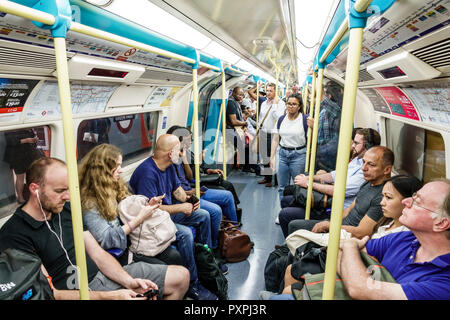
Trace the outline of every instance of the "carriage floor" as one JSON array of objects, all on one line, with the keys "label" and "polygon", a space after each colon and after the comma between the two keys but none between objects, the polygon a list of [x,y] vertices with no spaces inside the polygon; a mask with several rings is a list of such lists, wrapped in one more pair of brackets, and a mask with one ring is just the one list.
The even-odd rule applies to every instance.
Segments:
[{"label": "carriage floor", "polygon": [[248,259],[244,261],[236,263],[228,263],[229,273],[225,276],[228,280],[228,295],[230,300],[258,300],[260,291],[265,290],[264,277],[264,267],[269,254],[273,251],[275,244],[284,244],[284,238],[280,226],[274,223],[280,209],[277,187],[273,187],[269,188],[257,183],[262,177],[247,173],[243,173],[239,171],[234,171],[229,175],[228,180],[233,183],[238,194],[241,202],[239,206],[242,208],[242,231],[246,232],[254,243],[254,246]]}]

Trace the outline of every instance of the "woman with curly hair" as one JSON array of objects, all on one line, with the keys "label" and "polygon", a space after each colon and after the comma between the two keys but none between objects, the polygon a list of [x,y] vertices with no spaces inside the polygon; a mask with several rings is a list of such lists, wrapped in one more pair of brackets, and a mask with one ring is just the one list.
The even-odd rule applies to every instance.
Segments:
[{"label": "woman with curly hair", "polygon": [[[120,176],[122,172],[122,152],[116,147],[109,144],[101,144],[89,151],[83,158],[79,166],[79,176],[81,203],[83,214],[83,220],[87,227],[94,237],[105,250],[118,249],[123,252],[127,251],[128,246],[127,235],[149,218],[162,202],[159,196],[151,199],[148,206],[144,207],[135,218],[124,224],[119,220],[118,203],[131,194],[130,190]],[[170,247],[153,257],[133,254],[133,260],[156,264],[182,264],[181,257],[178,251]],[[128,254],[122,253],[119,260],[122,264],[127,264]]]}]

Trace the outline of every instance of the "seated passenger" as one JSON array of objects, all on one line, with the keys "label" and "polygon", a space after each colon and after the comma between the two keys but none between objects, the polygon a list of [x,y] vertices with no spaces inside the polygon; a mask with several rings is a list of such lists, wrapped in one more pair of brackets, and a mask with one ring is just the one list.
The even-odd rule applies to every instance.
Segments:
[{"label": "seated passenger", "polygon": [[[122,169],[122,152],[116,147],[109,144],[101,144],[90,151],[84,156],[80,164],[79,173],[81,203],[83,212],[83,220],[89,230],[104,250],[119,249],[123,252],[119,260],[123,264],[127,264],[128,254],[127,236],[135,229],[141,226],[144,221],[151,217],[155,210],[161,203],[161,199],[157,197],[150,200],[150,205],[141,210],[137,217],[125,224],[119,219],[118,208],[119,202],[132,194],[120,176]],[[134,262],[142,261],[157,264],[172,264],[183,265],[179,251],[169,247],[154,257],[133,253]]]},{"label": "seated passenger", "polygon": [[[11,248],[27,251],[37,255],[52,278],[53,287],[61,291],[55,292],[56,299],[79,299],[78,291],[64,291],[78,288],[75,262],[76,262],[70,205],[65,202],[69,200],[69,192],[67,170],[65,163],[59,159],[51,158],[42,158],[32,163],[26,174],[27,183],[30,193],[29,200],[15,211],[14,215],[6,222],[0,230],[0,251]],[[150,288],[159,289],[158,298],[169,299],[182,299],[188,287],[188,272],[183,266],[152,265],[144,262],[133,263],[122,267],[116,259],[100,247],[89,231],[84,228],[84,243],[86,251],[86,260],[88,283],[91,299],[130,299],[135,298],[137,293],[144,293]],[[124,288],[129,290],[119,290]]]},{"label": "seated passenger", "polygon": [[[372,300],[376,299],[409,300],[450,300],[450,179],[427,183],[415,194],[411,197],[403,200],[405,207],[399,221],[411,231],[396,233],[377,239],[370,240],[366,237],[360,240],[354,238],[341,242],[340,248],[341,252],[338,267],[338,271],[349,294],[354,299]],[[366,251],[370,255],[375,257],[394,277],[397,283],[388,283],[370,279],[365,267],[360,258],[360,250]]]},{"label": "seated passenger", "polygon": [[[195,169],[193,152],[190,150],[192,142],[192,134],[188,128],[175,125],[168,129],[167,133],[175,135],[179,137],[183,151],[181,154],[181,163],[177,168],[183,167],[185,178],[191,186],[195,184],[194,173]],[[206,184],[208,189],[226,190],[232,193],[234,207],[234,211],[225,204],[216,203],[222,206],[227,206],[224,213],[228,219],[234,221],[238,220],[239,222],[243,210],[236,206],[240,202],[235,189],[232,183],[222,179],[218,179],[221,181],[215,182],[208,181],[204,183],[201,176],[201,185]],[[200,166],[200,173],[209,175],[216,174],[223,176],[223,170],[207,168],[206,164],[203,161],[204,153],[202,153],[202,163]],[[230,203],[231,201],[227,195],[226,203]],[[186,184],[183,188],[186,190],[187,186]],[[211,198],[207,199],[203,198],[211,202]],[[194,194],[196,192],[190,191]],[[214,193],[209,192],[210,195]]]},{"label": "seated passenger", "polygon": [[[380,142],[379,134],[375,130],[369,129],[361,129],[356,132],[352,145],[352,152],[356,155],[348,165],[344,204],[344,208],[348,208],[353,202],[362,185],[365,181],[362,169],[363,161],[363,157],[368,149],[374,145],[377,146]],[[297,219],[304,219],[305,215],[305,208],[295,204],[294,197],[288,195],[283,197],[281,203],[282,209],[279,214],[279,219],[280,225],[284,233],[287,232],[287,227],[290,221]],[[336,171],[328,173],[321,173],[314,175],[314,180],[320,182],[313,182],[312,186],[313,190],[332,197],[334,193],[334,186]],[[302,174],[295,177],[294,181],[296,189],[301,188],[307,188],[309,177]],[[311,219],[321,219],[328,218],[324,208],[321,210],[311,208],[310,215]]]},{"label": "seated passenger", "polygon": [[[363,163],[362,170],[366,181],[361,187],[352,205],[344,210],[343,215],[342,228],[349,232],[354,236],[360,238],[370,233],[376,224],[382,218],[382,212],[380,204],[382,197],[381,191],[386,180],[390,178],[392,168],[394,161],[394,153],[389,149],[382,146],[376,146],[368,150],[363,157]],[[288,226],[288,232],[286,236],[296,230],[301,229],[311,230],[317,233],[324,233],[329,231],[329,226],[330,222],[327,220],[292,220]]]},{"label": "seated passenger", "polygon": [[[383,212],[383,216],[372,231],[366,236],[371,236],[372,239],[377,239],[392,233],[406,231],[410,231],[399,221],[405,206],[402,202],[405,198],[409,198],[422,187],[422,183],[416,177],[402,175],[398,175],[387,180],[383,187],[382,193],[383,197],[380,204]],[[292,293],[291,290],[290,285],[299,281],[298,277],[299,276],[291,273],[291,265],[287,267],[285,277],[285,288],[283,293]],[[341,233],[341,240],[351,238],[352,234],[342,230]]]},{"label": "seated passenger", "polygon": [[[178,243],[177,247],[183,259],[183,265],[189,269],[191,276],[191,284],[188,292],[188,296],[194,299],[207,300],[217,300],[216,296],[204,288],[200,283],[198,279],[197,270],[194,257],[194,240],[192,232],[189,226],[195,227],[197,241],[210,247],[212,246],[210,214],[205,210],[199,208],[200,202],[194,204],[187,202],[191,196],[186,195],[176,174],[175,168],[172,164],[179,162],[180,146],[179,140],[176,136],[169,134],[164,134],[158,138],[153,156],[147,159],[139,165],[133,173],[130,180],[130,185],[136,194],[144,195],[150,198],[165,194],[160,209],[168,212],[177,228],[176,239]],[[220,220],[214,219],[220,223]],[[181,203],[174,203],[178,201]]]}]

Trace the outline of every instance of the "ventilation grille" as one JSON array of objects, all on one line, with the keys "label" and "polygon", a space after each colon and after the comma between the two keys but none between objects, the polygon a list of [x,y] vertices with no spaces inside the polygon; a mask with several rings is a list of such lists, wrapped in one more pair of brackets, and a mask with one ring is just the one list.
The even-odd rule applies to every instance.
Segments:
[{"label": "ventilation grille", "polygon": [[165,71],[146,70],[140,79],[158,80],[174,82],[183,82],[187,83],[191,81],[192,81],[192,75],[190,74],[183,75],[185,74],[172,73]]},{"label": "ventilation grille", "polygon": [[367,81],[374,80],[374,78],[368,71],[367,73],[367,69],[363,69],[359,71],[359,78],[358,82],[363,82]]},{"label": "ventilation grille", "polygon": [[434,43],[420,49],[415,50],[411,52],[414,55],[426,63],[435,68],[446,66],[450,66],[450,39],[446,39],[441,41]]},{"label": "ventilation grille", "polygon": [[22,50],[12,48],[0,47],[0,65],[8,65],[16,67],[25,67],[43,69],[55,70],[56,66],[55,55],[51,54],[29,51],[21,49]]},{"label": "ventilation grille", "polygon": [[[369,73],[368,74],[367,69],[363,69],[359,71],[359,78],[358,83],[367,81],[374,80],[373,76]],[[346,73],[344,73],[343,78],[345,80]]]}]

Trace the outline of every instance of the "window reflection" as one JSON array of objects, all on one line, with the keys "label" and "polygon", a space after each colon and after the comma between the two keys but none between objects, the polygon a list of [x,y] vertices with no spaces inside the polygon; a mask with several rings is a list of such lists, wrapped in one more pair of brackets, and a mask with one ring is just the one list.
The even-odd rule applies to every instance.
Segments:
[{"label": "window reflection", "polygon": [[394,170],[400,174],[411,174],[422,180],[426,183],[437,178],[445,178],[445,155],[444,142],[442,136],[438,133],[390,119],[386,119],[387,146],[394,152],[395,156]]},{"label": "window reflection", "polygon": [[105,118],[85,120],[81,122],[78,127],[77,140],[77,159],[80,160],[93,148],[98,145],[104,143],[110,143],[120,148],[123,153],[123,166],[146,157],[152,152],[156,137],[158,121],[158,112],[150,112],[141,114],[125,115]]}]

